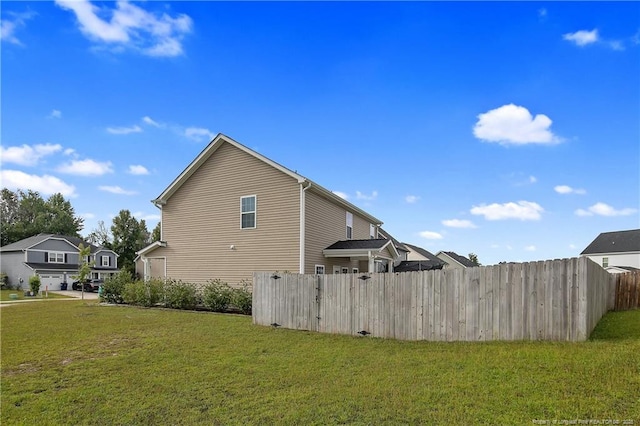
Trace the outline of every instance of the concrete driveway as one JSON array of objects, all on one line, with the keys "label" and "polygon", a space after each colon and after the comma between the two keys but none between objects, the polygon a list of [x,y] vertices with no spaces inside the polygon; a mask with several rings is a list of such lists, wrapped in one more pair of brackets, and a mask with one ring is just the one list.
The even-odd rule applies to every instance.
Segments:
[{"label": "concrete driveway", "polygon": [[[82,298],[82,292],[80,291],[68,290],[64,291],[50,291],[50,293],[53,293],[63,295],[70,297],[78,298]],[[98,293],[96,292],[84,292],[84,299],[87,300],[95,300],[99,298]]]}]

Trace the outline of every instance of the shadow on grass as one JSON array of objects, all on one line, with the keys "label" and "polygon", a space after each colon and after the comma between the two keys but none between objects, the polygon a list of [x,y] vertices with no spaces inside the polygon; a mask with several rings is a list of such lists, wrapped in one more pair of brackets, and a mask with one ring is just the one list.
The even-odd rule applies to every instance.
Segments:
[{"label": "shadow on grass", "polygon": [[640,309],[626,311],[610,311],[601,319],[592,333],[589,339],[591,341],[633,340],[640,340]]}]

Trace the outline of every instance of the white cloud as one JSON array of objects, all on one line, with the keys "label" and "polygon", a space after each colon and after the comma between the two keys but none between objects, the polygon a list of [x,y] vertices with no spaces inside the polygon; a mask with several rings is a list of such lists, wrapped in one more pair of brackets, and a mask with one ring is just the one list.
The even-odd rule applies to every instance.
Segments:
[{"label": "white cloud", "polygon": [[475,206],[470,210],[471,214],[484,216],[486,220],[495,220],[516,219],[524,221],[527,220],[539,220],[544,209],[538,204],[534,202],[524,201],[518,201],[517,203],[513,202],[510,202],[502,204],[495,203],[488,205],[482,204],[478,206]]},{"label": "white cloud", "polygon": [[537,182],[537,178],[534,176],[529,176],[528,182],[532,184]]},{"label": "white cloud", "polygon": [[134,175],[148,175],[149,173],[148,169],[145,167],[141,165],[130,165],[129,168],[128,173]]},{"label": "white cloud", "polygon": [[621,51],[625,50],[625,47],[622,41],[616,40],[612,40],[614,41],[610,41],[609,44],[610,48],[614,50]]},{"label": "white cloud", "polygon": [[16,31],[20,28],[25,26],[26,21],[34,16],[34,13],[28,12],[23,13],[19,13],[7,12],[7,15],[11,15],[11,19],[0,19],[0,40],[8,42],[17,45],[22,46],[23,44],[15,35]]},{"label": "white cloud", "polygon": [[106,131],[112,134],[123,135],[134,133],[139,133],[143,131],[141,127],[137,125],[133,125],[135,126],[127,127],[109,127],[105,130],[108,130]]},{"label": "white cloud", "polygon": [[147,222],[152,221],[157,221],[161,220],[161,215],[155,214],[145,214],[144,212],[139,211],[132,213],[132,217],[133,216],[139,220],[143,219]]},{"label": "white cloud", "polygon": [[563,35],[563,39],[572,42],[581,47],[590,44],[597,42],[599,38],[597,29],[595,29],[590,31],[582,30],[572,33],[567,33]]},{"label": "white cloud", "polygon": [[204,128],[193,127],[189,127],[184,130],[184,136],[195,141],[201,142],[204,138],[208,141],[212,140],[215,135],[208,129]]},{"label": "white cloud", "polygon": [[610,217],[621,216],[626,216],[631,215],[637,212],[639,210],[632,208],[625,208],[618,210],[602,202],[598,202],[587,209],[579,209],[575,211],[575,214],[579,216],[592,216],[594,215]]},{"label": "white cloud", "polygon": [[64,150],[63,154],[66,156],[77,156],[76,150],[72,148],[68,148]]},{"label": "white cloud", "polygon": [[527,251],[536,251],[536,249],[537,249],[535,245],[531,245],[524,247],[524,250]]},{"label": "white cloud", "polygon": [[13,170],[2,170],[0,173],[0,179],[2,182],[2,186],[12,190],[22,189],[23,190],[32,190],[44,195],[51,195],[56,193],[60,193],[66,197],[76,197],[75,187],[66,183],[57,177],[46,175],[40,176],[27,174],[21,171]]},{"label": "white cloud", "polygon": [[135,195],[136,193],[137,192],[133,191],[126,190],[118,186],[99,186],[98,189],[102,191],[109,192],[114,194],[125,195]]},{"label": "white cloud", "polygon": [[83,213],[79,214],[79,216],[85,219],[92,219],[96,217],[97,216],[93,213],[87,212],[88,213]]},{"label": "white cloud", "polygon": [[405,197],[405,201],[410,204],[416,203],[420,198],[419,196],[412,195],[408,195]]},{"label": "white cloud", "polygon": [[341,198],[346,200],[348,199],[348,195],[346,193],[339,191],[332,191],[334,194]]},{"label": "white cloud", "polygon": [[569,248],[572,249],[576,249],[576,245],[574,244],[569,244]]},{"label": "white cloud", "polygon": [[51,118],[60,118],[62,117],[62,113],[60,110],[54,109],[53,109],[49,115],[46,117]]},{"label": "white cloud", "polygon": [[356,191],[356,199],[361,200],[372,201],[376,199],[378,195],[377,191],[373,191],[371,195],[368,195],[363,193],[359,191]]},{"label": "white cloud", "polygon": [[554,189],[557,193],[562,194],[586,194],[586,190],[582,189],[578,189],[565,185],[559,185],[554,187]]},{"label": "white cloud", "polygon": [[[184,14],[179,14],[175,17],[170,16],[166,13],[159,14],[150,12],[127,1],[117,1],[115,10],[105,6],[98,7],[86,0],[55,0],[58,6],[74,13],[83,34],[95,42],[117,47],[114,51],[121,51],[123,47],[129,48],[150,56],[172,57],[183,55],[182,38],[191,31],[193,23],[190,17]],[[110,19],[104,19],[110,14]]]},{"label": "white cloud", "polygon": [[542,8],[538,10],[538,17],[541,18],[545,18],[548,14],[548,13],[547,9],[543,8]]},{"label": "white cloud", "polygon": [[442,223],[445,226],[455,228],[468,228],[466,229],[476,228],[477,226],[470,221],[469,220],[451,219],[449,220],[443,220]]},{"label": "white cloud", "polygon": [[37,165],[40,159],[44,157],[52,154],[61,150],[62,146],[58,144],[37,144],[32,146],[26,145],[5,148],[0,145],[0,162],[5,163],[12,163],[27,166],[32,166]]},{"label": "white cloud", "polygon": [[529,144],[533,143],[538,144],[552,144],[562,142],[561,138],[553,134],[549,129],[553,121],[544,114],[538,114],[534,118],[526,108],[512,104],[508,104],[478,115],[478,120],[474,127],[473,132],[475,137],[484,141],[495,142],[506,145],[510,144],[519,145]]},{"label": "white cloud", "polygon": [[85,160],[74,160],[58,167],[57,171],[61,173],[84,176],[101,176],[108,173],[112,173],[113,171],[111,162],[99,162],[89,159]]},{"label": "white cloud", "polygon": [[431,231],[423,231],[419,233],[420,236],[426,239],[433,240],[438,240],[443,238],[443,236],[439,233]]},{"label": "white cloud", "polygon": [[159,123],[154,120],[148,116],[144,116],[142,119],[142,120],[145,124],[150,125],[156,127],[162,127],[165,125],[160,123]]}]

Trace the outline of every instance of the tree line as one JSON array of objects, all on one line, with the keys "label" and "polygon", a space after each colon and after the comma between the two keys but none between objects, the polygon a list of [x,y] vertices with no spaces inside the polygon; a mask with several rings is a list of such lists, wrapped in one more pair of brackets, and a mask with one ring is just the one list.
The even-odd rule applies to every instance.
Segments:
[{"label": "tree line", "polygon": [[37,191],[25,190],[12,191],[4,187],[0,194],[0,240],[2,246],[10,244],[41,233],[79,237],[95,245],[111,249],[119,255],[118,262],[120,269],[126,270],[133,274],[135,270],[134,260],[136,256],[136,252],[151,243],[160,240],[160,223],[149,233],[144,219],[138,220],[126,209],[120,210],[119,214],[113,218],[111,225],[108,229],[103,221],[98,221],[98,226],[86,235],[82,237],[81,232],[84,228],[84,219],[76,215],[74,208],[68,200],[60,193],[53,194],[46,201]]}]

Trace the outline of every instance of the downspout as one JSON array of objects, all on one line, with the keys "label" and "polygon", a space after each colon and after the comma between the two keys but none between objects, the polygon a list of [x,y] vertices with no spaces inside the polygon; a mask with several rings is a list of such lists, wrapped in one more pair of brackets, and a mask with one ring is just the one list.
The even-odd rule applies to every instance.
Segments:
[{"label": "downspout", "polygon": [[[299,253],[299,273],[304,275],[305,269],[305,219],[306,204],[305,197],[305,191],[311,187],[311,182],[307,181],[300,182],[300,230]],[[305,182],[309,185],[304,186]]]}]

